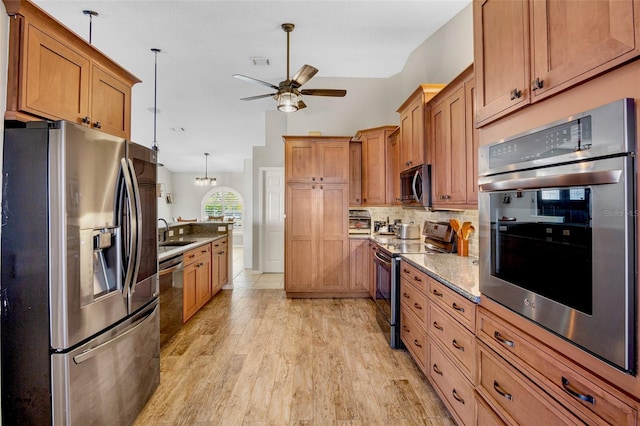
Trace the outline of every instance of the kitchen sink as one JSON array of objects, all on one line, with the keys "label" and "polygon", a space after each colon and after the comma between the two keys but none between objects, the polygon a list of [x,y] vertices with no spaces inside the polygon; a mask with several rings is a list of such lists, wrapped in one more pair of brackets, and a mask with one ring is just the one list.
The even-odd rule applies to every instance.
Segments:
[{"label": "kitchen sink", "polygon": [[163,242],[159,243],[159,246],[163,247],[176,246],[185,246],[191,244],[195,242],[194,240],[184,240],[182,241],[171,241]]}]

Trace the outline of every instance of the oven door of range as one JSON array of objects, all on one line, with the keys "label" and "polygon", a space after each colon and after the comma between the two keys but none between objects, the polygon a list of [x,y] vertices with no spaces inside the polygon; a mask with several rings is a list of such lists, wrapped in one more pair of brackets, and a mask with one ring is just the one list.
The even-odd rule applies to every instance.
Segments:
[{"label": "oven door of range", "polygon": [[480,258],[480,291],[486,296],[545,327],[624,371],[635,372],[635,327],[636,215],[633,156],[622,156],[557,166],[502,174],[479,179]]}]

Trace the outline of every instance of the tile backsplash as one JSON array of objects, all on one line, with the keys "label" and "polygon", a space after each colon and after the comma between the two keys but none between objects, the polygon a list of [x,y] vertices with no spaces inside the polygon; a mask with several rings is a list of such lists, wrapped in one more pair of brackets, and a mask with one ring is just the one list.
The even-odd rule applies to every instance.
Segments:
[{"label": "tile backsplash", "polygon": [[420,225],[421,233],[424,221],[428,220],[443,221],[447,222],[452,218],[458,218],[461,223],[467,221],[471,222],[475,230],[469,239],[469,255],[473,257],[478,257],[479,250],[478,235],[479,229],[478,210],[448,211],[430,211],[422,209],[404,209],[401,207],[362,207],[371,213],[372,221],[386,221],[388,216],[392,224],[395,219],[399,219],[404,223],[415,223]]}]

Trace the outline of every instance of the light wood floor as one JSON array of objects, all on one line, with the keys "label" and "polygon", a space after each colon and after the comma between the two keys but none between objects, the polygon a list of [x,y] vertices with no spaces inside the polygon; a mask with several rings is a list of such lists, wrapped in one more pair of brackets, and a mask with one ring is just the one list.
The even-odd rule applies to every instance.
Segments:
[{"label": "light wood floor", "polygon": [[440,400],[405,350],[390,350],[375,320],[375,304],[369,299],[287,299],[282,290],[246,288],[222,291],[185,325],[161,353],[161,384],[136,421],[135,426],[152,425],[438,425],[454,425]]}]

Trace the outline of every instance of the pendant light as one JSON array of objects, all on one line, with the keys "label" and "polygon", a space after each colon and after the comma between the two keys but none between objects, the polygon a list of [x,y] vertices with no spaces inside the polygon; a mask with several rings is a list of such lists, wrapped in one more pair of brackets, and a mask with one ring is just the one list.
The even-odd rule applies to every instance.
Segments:
[{"label": "pendant light", "polygon": [[209,178],[208,175],[208,159],[209,153],[204,153],[205,157],[205,177],[196,177],[195,180],[195,184],[199,186],[216,186],[217,182],[216,178]]},{"label": "pendant light", "polygon": [[154,53],[155,57],[154,72],[154,95],[153,118],[153,143],[151,148],[157,152],[157,165],[160,167],[164,166],[160,158],[159,147],[157,141],[157,104],[157,55],[162,49],[154,48],[149,49]]}]

